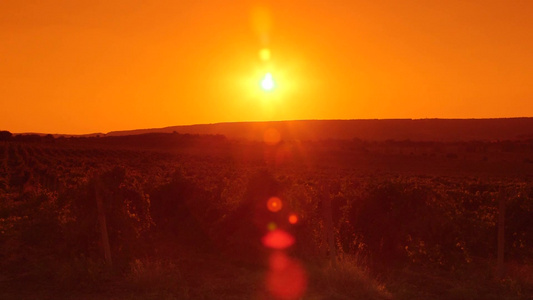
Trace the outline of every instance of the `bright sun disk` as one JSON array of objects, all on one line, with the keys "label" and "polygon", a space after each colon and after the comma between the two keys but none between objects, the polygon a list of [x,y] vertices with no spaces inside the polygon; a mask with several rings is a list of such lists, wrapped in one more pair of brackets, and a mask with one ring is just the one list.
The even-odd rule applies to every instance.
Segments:
[{"label": "bright sun disk", "polygon": [[274,89],[275,85],[275,83],[271,74],[272,73],[266,73],[262,80],[261,81],[261,85],[262,89],[266,91],[270,91]]}]

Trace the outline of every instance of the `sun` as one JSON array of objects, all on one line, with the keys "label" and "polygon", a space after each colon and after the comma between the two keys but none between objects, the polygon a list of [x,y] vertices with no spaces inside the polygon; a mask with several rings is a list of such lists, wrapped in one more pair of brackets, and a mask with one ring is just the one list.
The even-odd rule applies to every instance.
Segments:
[{"label": "sun", "polygon": [[273,90],[276,86],[273,77],[271,73],[266,73],[260,83],[261,87],[264,91],[269,92]]}]

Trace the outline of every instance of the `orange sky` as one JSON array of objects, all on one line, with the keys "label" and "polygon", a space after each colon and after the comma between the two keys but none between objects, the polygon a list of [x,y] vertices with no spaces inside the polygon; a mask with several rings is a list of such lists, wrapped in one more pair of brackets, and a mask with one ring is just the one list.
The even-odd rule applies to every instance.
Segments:
[{"label": "orange sky", "polygon": [[[402,0],[394,1],[137,1],[130,0],[74,1],[38,1],[2,0],[0,6],[0,129],[15,132],[81,133],[215,122],[301,119],[408,118],[469,118],[533,116],[533,1]],[[277,87],[268,93],[261,90],[259,83],[265,72],[271,72]],[[271,50],[271,59],[267,62],[260,61],[258,53],[264,46]]]}]

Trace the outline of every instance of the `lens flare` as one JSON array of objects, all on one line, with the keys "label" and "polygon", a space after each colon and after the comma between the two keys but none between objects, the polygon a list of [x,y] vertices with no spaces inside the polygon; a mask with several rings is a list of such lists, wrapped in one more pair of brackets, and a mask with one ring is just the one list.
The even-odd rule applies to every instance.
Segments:
[{"label": "lens flare", "polygon": [[298,221],[298,216],[296,214],[292,214],[288,217],[290,218],[288,219],[290,224],[296,224]]},{"label": "lens flare", "polygon": [[266,61],[270,60],[271,54],[270,49],[266,48],[264,48],[259,51],[259,57],[262,61]]},{"label": "lens flare", "polygon": [[280,229],[276,229],[268,232],[264,237],[263,235],[262,241],[263,245],[269,248],[281,250],[289,247],[293,245],[295,241],[294,237],[286,231]]},{"label": "lens flare", "polygon": [[272,231],[276,229],[277,227],[276,223],[272,222],[269,222],[267,225],[267,229],[270,231]]},{"label": "lens flare", "polygon": [[264,133],[263,138],[264,142],[269,145],[275,145],[279,143],[281,139],[281,135],[278,130],[277,130],[274,128],[268,128]]},{"label": "lens flare", "polygon": [[297,260],[291,258],[281,251],[273,252],[270,258],[270,269],[267,274],[266,283],[267,287],[271,294],[280,299],[300,299],[303,295],[307,287],[307,276],[305,270]]},{"label": "lens flare", "polygon": [[272,212],[277,212],[281,210],[283,205],[281,199],[277,197],[272,197],[268,199],[267,204],[267,209]]},{"label": "lens flare", "polygon": [[270,255],[269,260],[269,265],[271,270],[278,271],[282,270],[286,268],[290,262],[290,258],[282,251],[275,251]]}]

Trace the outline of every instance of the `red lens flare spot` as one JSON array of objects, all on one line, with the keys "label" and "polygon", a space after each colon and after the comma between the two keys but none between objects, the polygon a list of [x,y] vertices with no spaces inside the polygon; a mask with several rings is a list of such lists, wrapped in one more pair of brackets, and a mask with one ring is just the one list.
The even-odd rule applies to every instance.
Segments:
[{"label": "red lens flare spot", "polygon": [[267,208],[272,212],[277,212],[281,210],[282,208],[282,202],[280,198],[276,197],[272,197],[268,199],[267,204]]},{"label": "red lens flare spot", "polygon": [[262,238],[262,242],[264,246],[274,249],[282,250],[289,247],[293,245],[295,241],[294,237],[290,234],[280,229],[276,229],[269,232]]},{"label": "red lens flare spot", "polygon": [[275,251],[270,255],[269,260],[270,269],[276,271],[282,270],[286,268],[290,262],[290,259],[284,252],[280,251]]},{"label": "red lens flare spot", "polygon": [[268,128],[264,133],[264,134],[263,138],[265,143],[268,145],[275,145],[279,143],[281,139],[281,135],[280,135],[279,131],[274,128]]},{"label": "red lens flare spot", "polygon": [[288,219],[290,224],[296,224],[298,221],[298,216],[295,214],[291,214]]},{"label": "red lens flare spot", "polygon": [[267,274],[266,283],[268,289],[273,296],[280,299],[300,299],[303,295],[307,287],[307,277],[305,271],[299,262],[278,251],[272,254],[270,258],[270,269]]}]

